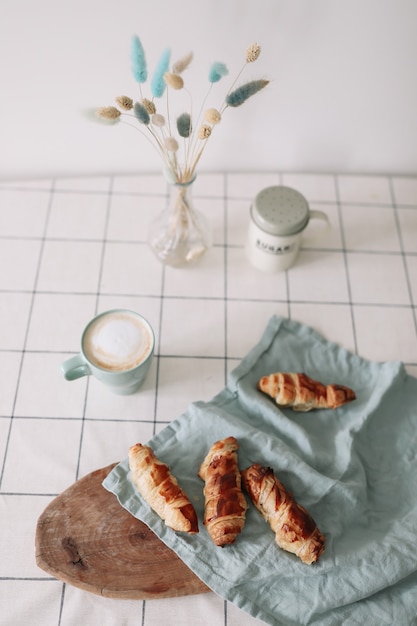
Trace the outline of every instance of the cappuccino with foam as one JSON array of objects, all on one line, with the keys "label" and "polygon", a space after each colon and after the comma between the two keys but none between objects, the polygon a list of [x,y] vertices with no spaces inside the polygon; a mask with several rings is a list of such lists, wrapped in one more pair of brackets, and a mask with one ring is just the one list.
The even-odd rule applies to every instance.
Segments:
[{"label": "cappuccino with foam", "polygon": [[142,384],[150,367],[154,349],[154,334],[151,326],[140,314],[124,309],[117,309],[101,313],[89,323],[83,332],[80,353],[61,364],[61,368],[67,380],[75,380],[84,376],[92,375],[118,394],[129,394],[135,392]]},{"label": "cappuccino with foam", "polygon": [[152,348],[152,337],[148,327],[140,317],[128,311],[113,311],[99,317],[91,323],[84,334],[83,343],[83,350],[86,357],[91,363],[100,368],[112,371],[124,371],[134,368],[148,357]]}]

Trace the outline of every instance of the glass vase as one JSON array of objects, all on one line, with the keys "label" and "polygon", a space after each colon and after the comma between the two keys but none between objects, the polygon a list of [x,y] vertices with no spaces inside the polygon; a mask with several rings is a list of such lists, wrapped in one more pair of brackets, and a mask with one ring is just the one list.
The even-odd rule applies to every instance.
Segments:
[{"label": "glass vase", "polygon": [[148,243],[153,252],[162,263],[175,267],[184,267],[193,265],[199,261],[209,248],[211,244],[211,234],[209,225],[204,215],[194,208],[192,197],[194,179],[188,182],[182,183],[177,182],[169,185],[169,196],[167,208],[155,219],[150,228],[148,238]]}]

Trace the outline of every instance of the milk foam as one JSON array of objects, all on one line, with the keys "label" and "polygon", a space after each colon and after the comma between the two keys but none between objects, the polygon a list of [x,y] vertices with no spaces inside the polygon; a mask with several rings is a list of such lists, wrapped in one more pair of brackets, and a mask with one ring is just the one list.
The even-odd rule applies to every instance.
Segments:
[{"label": "milk foam", "polygon": [[121,371],[130,369],[144,361],[151,351],[152,345],[152,340],[149,330],[140,318],[128,312],[115,311],[102,316],[90,325],[85,334],[83,344],[84,353],[90,362],[101,368],[113,371]]}]

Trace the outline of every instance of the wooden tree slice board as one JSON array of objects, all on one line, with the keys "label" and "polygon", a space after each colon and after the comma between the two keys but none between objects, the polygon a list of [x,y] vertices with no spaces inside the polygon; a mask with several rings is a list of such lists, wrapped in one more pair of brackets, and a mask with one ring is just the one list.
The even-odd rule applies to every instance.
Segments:
[{"label": "wooden tree slice board", "polygon": [[116,497],[102,487],[102,481],[116,464],[95,471],[79,480],[52,501],[38,519],[35,542],[37,566],[54,577],[81,589],[109,598],[138,599],[164,598],[204,593],[210,590],[184,563],[181,559],[160,540],[147,526],[121,507]]}]

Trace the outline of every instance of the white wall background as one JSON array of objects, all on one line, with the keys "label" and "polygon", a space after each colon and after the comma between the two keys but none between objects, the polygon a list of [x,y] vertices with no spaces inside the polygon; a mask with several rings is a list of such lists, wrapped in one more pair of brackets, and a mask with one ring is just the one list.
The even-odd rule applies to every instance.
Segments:
[{"label": "white wall background", "polygon": [[229,109],[208,145],[200,166],[206,170],[282,169],[280,170],[417,173],[417,0],[33,0],[0,0],[0,179],[24,177],[148,171],[160,169],[159,157],[137,132],[124,124],[109,128],[87,120],[82,110],[112,103],[115,96],[125,93],[138,98],[137,88],[130,70],[130,43],[133,33],[141,38],[151,70],[164,47],[171,47],[174,60],[192,49],[195,58],[186,80],[194,93],[205,93],[208,69],[213,60],[227,63],[230,75],[217,85],[222,94],[241,65],[246,46],[254,41],[262,45],[262,56],[249,68],[243,79],[266,77],[272,81],[268,88],[237,110]]}]

